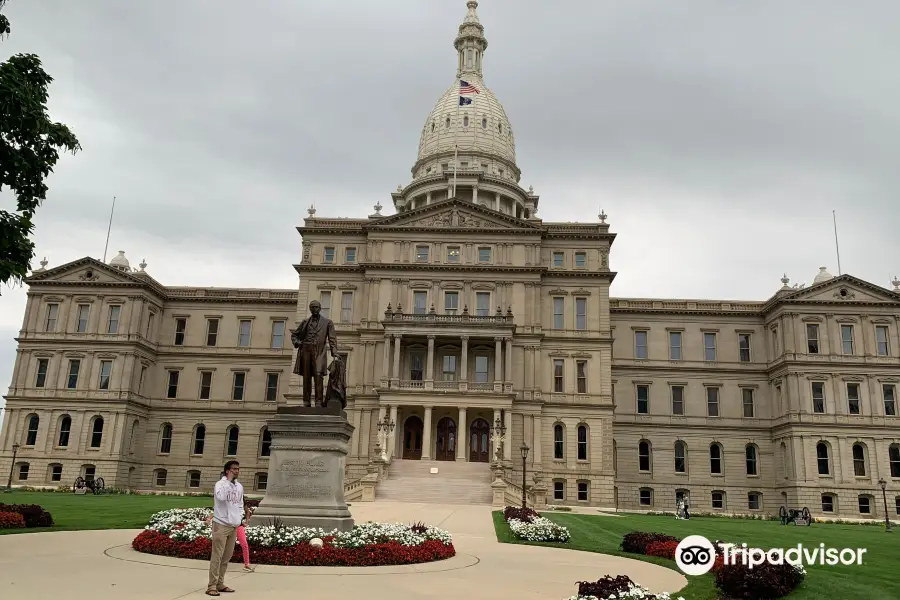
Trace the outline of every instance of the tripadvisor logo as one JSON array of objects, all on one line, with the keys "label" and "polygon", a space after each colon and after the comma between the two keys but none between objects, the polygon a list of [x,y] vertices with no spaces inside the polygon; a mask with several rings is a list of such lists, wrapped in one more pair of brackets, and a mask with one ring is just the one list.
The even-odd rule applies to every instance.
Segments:
[{"label": "tripadvisor logo", "polygon": [[[743,564],[751,569],[767,562],[771,564],[780,565],[786,563],[798,566],[815,564],[833,566],[839,563],[845,565],[861,565],[866,548],[837,548],[827,547],[821,542],[818,547],[804,547],[802,543],[788,549],[780,548],[772,548],[767,551],[759,548],[752,548],[745,544],[720,543],[716,544],[720,550],[725,565]],[[705,574],[712,569],[717,555],[716,546],[704,536],[692,535],[684,539],[678,544],[675,554],[676,564],[685,574],[695,576]]]}]

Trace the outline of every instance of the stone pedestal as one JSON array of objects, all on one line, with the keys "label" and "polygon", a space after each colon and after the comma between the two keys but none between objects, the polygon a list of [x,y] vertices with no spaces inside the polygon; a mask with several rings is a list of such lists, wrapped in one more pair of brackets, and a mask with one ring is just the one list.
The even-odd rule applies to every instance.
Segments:
[{"label": "stone pedestal", "polygon": [[282,407],[267,424],[272,438],[266,495],[251,518],[251,525],[272,525],[275,519],[289,526],[316,527],[329,531],[336,529],[344,531],[352,529],[354,523],[344,498],[344,484],[345,464],[354,427],[347,422],[346,413],[332,403],[328,408],[302,407]]}]

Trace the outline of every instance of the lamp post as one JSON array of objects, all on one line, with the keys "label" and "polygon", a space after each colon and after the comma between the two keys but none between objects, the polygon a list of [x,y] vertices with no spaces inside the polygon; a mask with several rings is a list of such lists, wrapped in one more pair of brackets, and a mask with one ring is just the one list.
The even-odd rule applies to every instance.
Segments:
[{"label": "lamp post", "polygon": [[501,417],[498,416],[494,423],[490,428],[491,434],[491,438],[497,445],[495,454],[495,458],[498,463],[502,461],[503,451],[503,445],[505,441],[506,428]]},{"label": "lamp post", "polygon": [[891,524],[889,519],[888,512],[886,497],[886,488],[887,482],[882,478],[878,479],[878,483],[881,488],[883,497],[885,517],[885,522],[886,532],[891,532]]},{"label": "lamp post", "polygon": [[523,469],[522,501],[522,507],[527,508],[526,480],[526,460],[530,449],[528,445],[523,442],[523,443],[520,447]]},{"label": "lamp post", "polygon": [[386,458],[386,453],[388,438],[395,429],[395,422],[391,420],[389,415],[386,413],[383,420],[377,422],[377,429],[379,434],[379,438],[383,438],[381,455],[383,460]]},{"label": "lamp post", "polygon": [[11,491],[11,485],[16,458],[17,452],[20,446],[18,443],[14,443],[12,446],[13,453],[9,473],[8,481],[6,489],[7,491]]}]

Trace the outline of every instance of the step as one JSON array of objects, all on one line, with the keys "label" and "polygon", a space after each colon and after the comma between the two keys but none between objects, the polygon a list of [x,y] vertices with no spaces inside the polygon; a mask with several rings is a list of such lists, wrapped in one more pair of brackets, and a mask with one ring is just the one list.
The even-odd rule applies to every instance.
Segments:
[{"label": "step", "polygon": [[[380,480],[376,490],[376,499],[406,502],[458,504],[490,504],[492,500],[490,466],[486,463],[476,463],[445,461],[394,460],[387,471],[387,477]],[[436,468],[439,473],[431,473],[431,468]]]}]

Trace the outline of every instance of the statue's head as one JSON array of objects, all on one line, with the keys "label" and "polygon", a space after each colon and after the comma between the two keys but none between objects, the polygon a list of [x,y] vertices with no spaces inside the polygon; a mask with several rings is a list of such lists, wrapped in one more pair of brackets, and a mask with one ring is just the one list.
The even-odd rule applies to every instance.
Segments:
[{"label": "statue's head", "polygon": [[313,315],[319,315],[321,309],[321,305],[319,301],[315,300],[310,302],[309,307],[310,313]]}]

